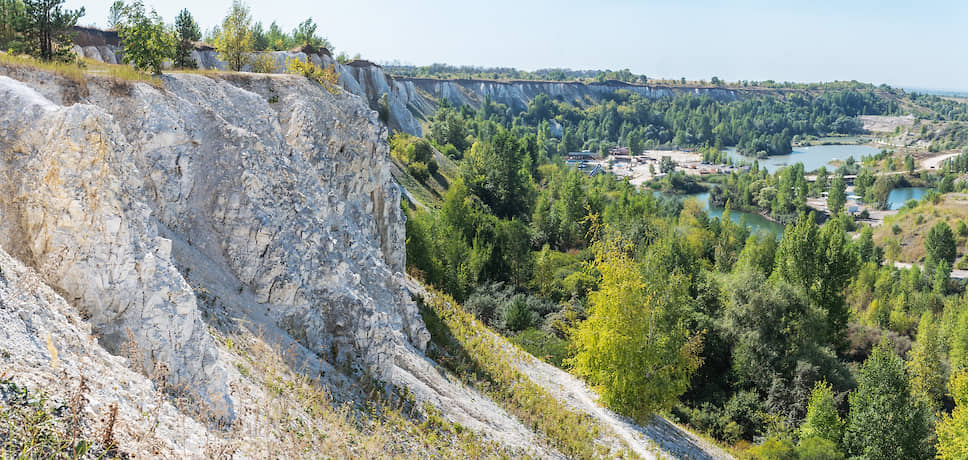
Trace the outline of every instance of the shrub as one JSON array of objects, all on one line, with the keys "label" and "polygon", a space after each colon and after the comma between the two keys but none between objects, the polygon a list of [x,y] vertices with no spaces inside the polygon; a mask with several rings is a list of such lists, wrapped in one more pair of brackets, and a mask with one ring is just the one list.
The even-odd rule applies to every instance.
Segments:
[{"label": "shrub", "polygon": [[842,460],[846,457],[838,448],[837,444],[829,440],[816,437],[809,437],[811,438],[802,439],[796,449],[796,455],[799,460]]},{"label": "shrub", "polygon": [[523,331],[511,338],[511,342],[522,348],[529,353],[557,367],[562,367],[564,359],[568,357],[568,342],[551,333],[532,328]]},{"label": "shrub", "polygon": [[752,391],[740,391],[732,396],[725,406],[723,413],[726,419],[737,424],[739,437],[750,440],[763,428],[762,403],[756,393]]},{"label": "shrub", "polygon": [[769,437],[760,445],[752,447],[749,451],[756,458],[766,460],[796,460],[798,457],[795,447],[791,439],[781,436],[775,435]]},{"label": "shrub", "polygon": [[429,177],[429,173],[428,168],[426,164],[422,162],[413,162],[406,166],[408,173],[416,179],[421,182],[425,182]]},{"label": "shrub", "polygon": [[535,321],[535,316],[529,307],[523,295],[517,295],[507,304],[502,312],[502,321],[505,329],[512,332],[518,332],[532,327]]},{"label": "shrub", "polygon": [[271,54],[265,53],[261,53],[254,55],[251,59],[252,71],[256,73],[262,73],[267,74],[275,72],[275,60]]},{"label": "shrub", "polygon": [[301,75],[315,81],[323,86],[332,94],[338,94],[339,90],[338,83],[339,75],[333,66],[322,68],[308,61],[303,61],[293,58],[288,58],[286,61],[286,73],[292,74]]}]

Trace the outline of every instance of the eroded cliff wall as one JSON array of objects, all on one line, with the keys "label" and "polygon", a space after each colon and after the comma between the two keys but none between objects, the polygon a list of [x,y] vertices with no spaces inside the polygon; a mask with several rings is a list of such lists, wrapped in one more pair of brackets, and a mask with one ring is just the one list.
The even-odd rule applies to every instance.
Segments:
[{"label": "eroded cliff wall", "polygon": [[[216,349],[202,322],[194,293],[180,271],[209,270],[228,274],[241,292],[249,292],[265,309],[265,316],[311,350],[337,363],[348,363],[376,377],[389,380],[396,348],[423,348],[429,336],[404,288],[404,228],[398,188],[390,175],[385,129],[355,96],[344,91],[333,94],[305,78],[293,76],[240,76],[232,81],[196,75],[165,76],[164,87],[90,82],[84,103],[60,106],[38,91],[51,88],[0,76],[0,149],[3,153],[0,242],[83,310],[109,350],[117,352],[130,341],[138,344],[147,370],[164,369],[172,383],[205,395],[231,416],[225,373],[216,363]],[[207,266],[176,267],[172,240],[204,255]]]}]

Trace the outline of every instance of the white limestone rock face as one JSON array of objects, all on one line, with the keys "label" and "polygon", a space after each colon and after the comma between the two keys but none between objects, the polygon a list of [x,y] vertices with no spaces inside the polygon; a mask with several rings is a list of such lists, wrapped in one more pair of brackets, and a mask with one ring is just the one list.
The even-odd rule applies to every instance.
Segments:
[{"label": "white limestone rock face", "polygon": [[64,107],[55,104],[21,82],[0,75],[0,152],[4,160],[0,167],[4,179],[0,184],[0,243],[38,271],[49,284],[57,288],[89,318],[107,349],[117,352],[130,342],[139,350],[141,369],[164,377],[170,384],[207,399],[215,412],[229,419],[233,416],[224,369],[216,365],[217,351],[196,307],[195,295],[170,260],[170,242],[160,237],[143,193],[141,174],[114,118],[95,106],[80,104]]},{"label": "white limestone rock face", "polygon": [[[165,90],[137,84],[128,98],[116,98],[107,91],[93,88],[90,99],[113,115],[118,122],[136,166],[144,178],[144,190],[156,218],[170,231],[220,265],[216,270],[234,275],[241,290],[249,290],[266,309],[265,315],[307,347],[334,362],[352,365],[388,380],[395,355],[410,346],[423,350],[429,337],[414,303],[408,298],[404,285],[404,223],[398,187],[391,177],[385,129],[360,99],[344,91],[333,94],[302,76],[227,76],[224,81],[194,74],[165,76]],[[216,267],[189,267],[193,272]]]},{"label": "white limestone rock face", "polygon": [[131,370],[124,358],[112,355],[99,346],[88,323],[33,270],[27,267],[0,248],[0,349],[0,370],[17,384],[28,387],[33,394],[47,393],[53,402],[67,403],[83,382],[86,389],[83,394],[87,401],[80,416],[82,423],[82,438],[97,439],[105,432],[112,407],[117,407],[117,417],[113,428],[114,438],[125,452],[151,458],[204,458],[207,443],[205,427],[174,408],[146,377]]}]

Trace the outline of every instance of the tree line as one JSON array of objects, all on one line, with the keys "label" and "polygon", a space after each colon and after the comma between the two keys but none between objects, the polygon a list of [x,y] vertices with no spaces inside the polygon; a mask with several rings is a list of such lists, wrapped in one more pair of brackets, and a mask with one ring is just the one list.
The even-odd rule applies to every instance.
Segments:
[{"label": "tree line", "polygon": [[[145,72],[160,74],[166,61],[171,61],[175,68],[194,69],[199,64],[191,57],[197,42],[203,38],[201,28],[187,9],[181,10],[172,24],[168,24],[155,10],[146,8],[142,0],[127,3],[121,0],[116,0],[109,9],[108,26],[118,32],[122,48],[119,53],[122,62]],[[311,52],[323,49],[332,49],[331,43],[317,33],[318,26],[311,17],[307,19],[290,32],[284,32],[274,20],[265,31],[261,22],[253,22],[249,7],[240,0],[234,0],[227,15],[220,24],[213,27],[205,37],[216,49],[232,71],[239,71],[250,65],[254,71],[271,72],[275,64],[263,56],[253,55],[256,51],[286,50],[298,47]],[[28,54],[46,61],[76,62],[77,58],[73,51],[74,27],[85,9],[71,10],[63,8],[64,0],[0,0],[0,47],[18,54]],[[342,62],[350,59],[344,55],[338,57]]]},{"label": "tree line", "polygon": [[[943,221],[929,233],[926,266],[905,270],[882,264],[884,251],[874,243],[870,227],[858,227],[841,212],[822,225],[805,209],[805,197],[827,191],[834,201],[845,200],[842,176],[852,165],[825,177],[821,185],[805,183],[801,165],[769,174],[756,168],[726,178],[719,193],[730,203],[759,203],[790,221],[782,236],[755,233],[729,219],[729,205],[722,219],[710,218],[698,203],[655,195],[604,175],[593,177],[564,165],[547,120],[555,119],[565,128],[583,123],[600,127],[610,101],[589,110],[567,109],[567,105],[544,97],[518,115],[488,100],[479,108],[442,106],[427,132],[430,145],[456,161],[459,169],[437,210],[407,209],[407,265],[410,273],[455,296],[471,313],[532,353],[581,376],[601,393],[605,404],[640,421],[659,411],[759,458],[961,458],[965,453],[964,378],[968,363],[968,304],[961,285],[948,276],[958,247]],[[781,110],[829,105],[845,115],[864,112],[864,96],[834,96],[802,106],[783,101],[752,103],[749,108],[770,108],[787,121],[796,117]],[[632,95],[621,106],[677,108],[700,114],[713,113],[715,102],[686,97],[679,101],[630,103]]]}]

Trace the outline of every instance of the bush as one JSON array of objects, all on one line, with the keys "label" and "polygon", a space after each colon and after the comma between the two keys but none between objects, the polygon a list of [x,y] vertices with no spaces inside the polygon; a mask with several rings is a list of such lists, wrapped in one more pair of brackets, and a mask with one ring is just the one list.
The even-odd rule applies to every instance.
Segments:
[{"label": "bush", "polygon": [[509,339],[515,344],[534,356],[559,368],[563,366],[564,359],[568,357],[568,342],[551,333],[536,329],[531,328],[521,332]]},{"label": "bush", "polygon": [[762,403],[756,393],[752,391],[740,391],[732,396],[724,408],[724,415],[726,419],[736,423],[738,426],[738,433],[742,439],[752,440],[755,434],[759,432],[763,426],[762,410],[763,411]]},{"label": "bush", "polygon": [[325,87],[331,94],[335,94],[339,93],[338,81],[339,75],[333,66],[322,68],[308,61],[303,61],[293,58],[288,58],[286,61],[286,73],[292,74],[301,75],[315,81]]},{"label": "bush", "polygon": [[801,440],[796,449],[796,453],[799,460],[843,460],[845,456],[834,442],[826,439],[815,437],[805,439]]},{"label": "bush", "polygon": [[267,53],[260,53],[255,55],[251,58],[252,72],[259,73],[267,74],[275,72],[275,60],[271,54]]},{"label": "bush", "polygon": [[[422,182],[431,175],[437,174],[439,167],[433,157],[433,148],[426,140],[402,133],[393,136],[390,140],[390,150],[391,157],[402,163],[408,170],[413,177]],[[413,166],[419,162],[422,166]]]},{"label": "bush", "polygon": [[516,295],[510,302],[506,303],[501,315],[503,325],[503,329],[513,332],[521,331],[532,327],[536,320],[534,312],[530,309],[523,295]]},{"label": "bush", "polygon": [[416,179],[421,182],[425,182],[429,177],[429,172],[428,167],[425,163],[421,162],[414,162],[407,165],[407,169],[408,173]]},{"label": "bush", "polygon": [[460,159],[461,154],[456,147],[452,144],[447,144],[442,148],[441,153],[442,153],[449,158],[454,159]]},{"label": "bush", "polygon": [[774,435],[769,437],[760,445],[752,447],[749,451],[756,458],[766,460],[797,460],[798,456],[793,442],[788,438]]}]

